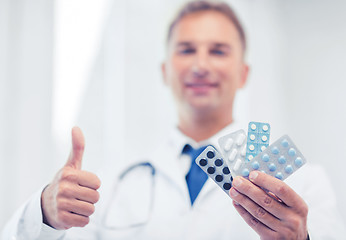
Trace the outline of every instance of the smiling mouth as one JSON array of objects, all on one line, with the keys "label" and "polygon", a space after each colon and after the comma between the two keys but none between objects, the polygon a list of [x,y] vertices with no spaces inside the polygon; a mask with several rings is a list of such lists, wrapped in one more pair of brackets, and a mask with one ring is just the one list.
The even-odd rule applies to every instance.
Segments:
[{"label": "smiling mouth", "polygon": [[211,83],[200,82],[196,83],[186,83],[185,86],[189,88],[213,88],[218,87],[218,83]]},{"label": "smiling mouth", "polygon": [[187,90],[195,96],[208,96],[213,92],[219,87],[219,83],[201,82],[196,82],[192,83],[185,83],[185,86]]}]

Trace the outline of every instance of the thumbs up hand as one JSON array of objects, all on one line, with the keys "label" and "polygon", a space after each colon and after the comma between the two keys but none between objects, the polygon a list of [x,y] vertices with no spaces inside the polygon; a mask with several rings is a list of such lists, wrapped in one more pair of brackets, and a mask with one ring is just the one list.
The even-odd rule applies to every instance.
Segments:
[{"label": "thumbs up hand", "polygon": [[101,184],[99,179],[95,174],[81,170],[82,160],[85,145],[82,131],[77,127],[72,128],[72,149],[70,155],[66,164],[56,175],[53,180],[44,190],[41,196],[41,205],[44,223],[56,229],[68,229],[72,227],[83,227],[89,223],[89,217],[95,210],[94,204],[99,200],[99,194],[97,191]]}]

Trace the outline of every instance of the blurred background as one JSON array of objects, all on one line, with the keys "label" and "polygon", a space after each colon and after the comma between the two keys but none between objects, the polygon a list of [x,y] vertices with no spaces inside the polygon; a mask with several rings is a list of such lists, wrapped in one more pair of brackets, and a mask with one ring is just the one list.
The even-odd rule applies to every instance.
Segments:
[{"label": "blurred background", "polygon": [[[150,0],[144,1],[126,0],[62,0],[56,1],[34,0],[0,0],[0,230],[15,210],[39,188],[47,184],[64,164],[70,151],[70,131],[75,124],[81,127],[87,141],[83,169],[96,171],[105,164],[115,171],[133,159],[144,156],[154,148],[156,143],[176,122],[174,105],[170,93],[163,84],[159,67],[165,56],[165,37],[169,22],[184,0]],[[310,162],[323,165],[329,175],[337,195],[340,212],[346,222],[346,189],[343,185],[342,177],[346,168],[346,130],[343,126],[346,122],[346,29],[344,25],[346,21],[346,2],[341,0],[229,0],[243,22],[249,42],[247,60],[251,68],[248,84],[238,95],[236,100],[235,119],[244,122],[244,126],[250,121],[265,121],[272,124],[272,141],[284,134],[289,134]]]}]

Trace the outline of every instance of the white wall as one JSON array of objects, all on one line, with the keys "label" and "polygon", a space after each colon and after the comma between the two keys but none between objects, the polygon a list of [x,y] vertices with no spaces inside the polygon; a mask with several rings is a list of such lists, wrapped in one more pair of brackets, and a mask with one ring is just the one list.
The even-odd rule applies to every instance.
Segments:
[{"label": "white wall", "polygon": [[30,196],[34,190],[40,187],[51,178],[52,171],[48,176],[50,168],[55,166],[54,151],[50,146],[51,136],[51,128],[52,60],[52,49],[53,23],[52,19],[53,5],[50,1],[19,1],[1,0],[0,5],[0,79],[1,108],[0,121],[1,142],[0,149],[0,228],[4,222],[22,202]]},{"label": "white wall", "polygon": [[282,84],[285,88],[285,107],[283,112],[288,123],[288,131],[303,150],[309,162],[322,164],[328,172],[337,195],[340,211],[346,221],[346,209],[343,203],[346,202],[346,189],[343,185],[344,170],[346,166],[346,141],[344,137],[346,133],[344,126],[346,122],[346,74],[345,70],[346,64],[346,30],[345,26],[346,18],[346,2],[341,0],[326,1],[322,0],[314,1],[282,1],[280,9],[280,19],[285,30],[284,48],[285,52]]}]

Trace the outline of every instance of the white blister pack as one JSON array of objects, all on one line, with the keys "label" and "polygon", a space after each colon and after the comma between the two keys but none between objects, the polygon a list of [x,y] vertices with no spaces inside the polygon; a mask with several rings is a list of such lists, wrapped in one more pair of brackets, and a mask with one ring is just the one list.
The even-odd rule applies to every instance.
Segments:
[{"label": "white blister pack", "polygon": [[244,130],[238,130],[238,131],[228,134],[218,139],[219,145],[225,160],[232,174],[232,175],[237,176],[233,173],[239,172],[238,171],[244,167],[245,162],[246,148],[247,148],[246,143],[246,138],[247,140],[246,134]]}]

